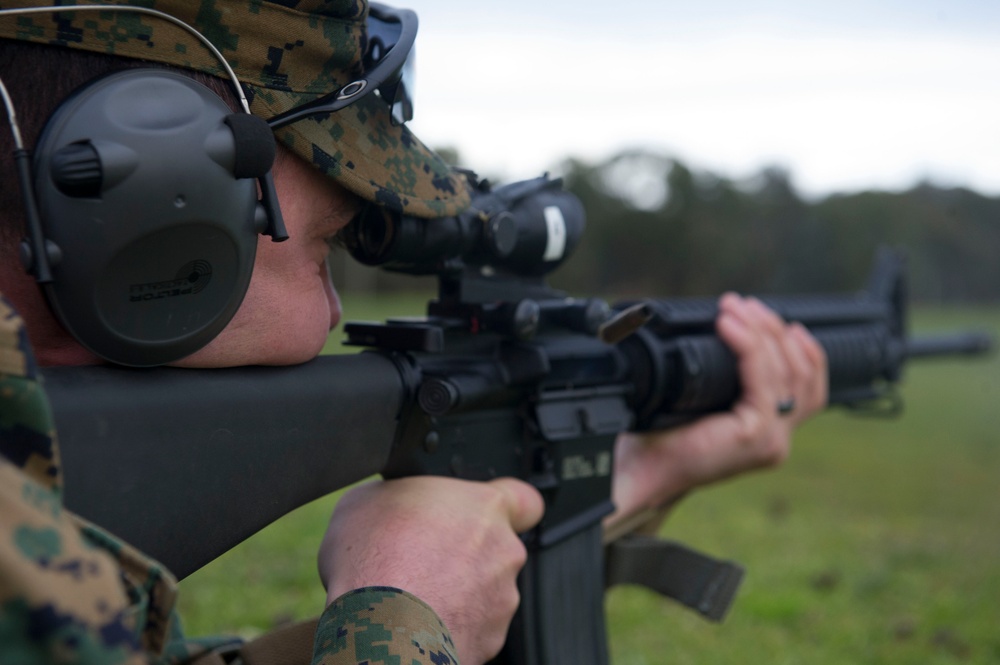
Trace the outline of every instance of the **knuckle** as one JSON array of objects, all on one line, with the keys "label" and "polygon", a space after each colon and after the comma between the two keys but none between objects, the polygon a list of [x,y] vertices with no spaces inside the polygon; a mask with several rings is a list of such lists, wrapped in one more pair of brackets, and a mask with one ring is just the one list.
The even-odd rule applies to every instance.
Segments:
[{"label": "knuckle", "polygon": [[755,299],[754,304],[762,323],[771,331],[775,333],[782,333],[785,328],[785,324],[783,320],[777,313],[762,302]]},{"label": "knuckle", "polygon": [[500,635],[498,631],[491,631],[484,644],[483,643],[484,661],[489,661],[499,655],[503,647],[505,640],[505,635]]},{"label": "knuckle", "polygon": [[759,412],[748,414],[744,417],[740,440],[752,464],[763,467],[776,466],[784,462],[790,453],[790,435],[785,424],[776,417],[766,417]]},{"label": "knuckle", "polygon": [[514,585],[508,585],[509,591],[504,594],[503,604],[504,610],[504,623],[509,623],[516,612],[520,604],[520,594],[515,583]]},{"label": "knuckle", "polygon": [[788,444],[788,437],[777,433],[771,433],[771,435],[761,439],[756,450],[756,459],[761,467],[771,467],[779,465],[786,460],[790,452],[790,447]]},{"label": "knuckle", "polygon": [[494,607],[493,615],[488,623],[491,629],[482,631],[480,635],[480,647],[484,656],[483,661],[491,660],[500,653],[505,643],[507,630],[520,604],[520,595],[516,585],[509,584],[499,591]]},{"label": "knuckle", "polygon": [[786,437],[778,437],[771,445],[765,457],[766,463],[771,466],[779,465],[786,461],[790,453],[790,446],[788,445]]},{"label": "knuckle", "polygon": [[486,509],[492,513],[506,513],[508,502],[510,501],[506,486],[492,483],[479,483],[483,493],[482,499]]},{"label": "knuckle", "polygon": [[511,558],[515,565],[517,571],[521,570],[527,562],[528,558],[528,552],[526,547],[520,538],[512,538],[513,542],[511,549]]},{"label": "knuckle", "polygon": [[740,425],[738,429],[738,441],[745,446],[751,446],[761,438],[767,427],[764,416],[757,409],[745,409],[738,413]]}]

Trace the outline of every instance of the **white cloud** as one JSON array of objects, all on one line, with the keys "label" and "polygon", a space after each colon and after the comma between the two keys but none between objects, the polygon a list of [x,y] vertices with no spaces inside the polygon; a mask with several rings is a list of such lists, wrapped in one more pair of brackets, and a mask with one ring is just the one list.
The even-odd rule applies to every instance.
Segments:
[{"label": "white cloud", "polygon": [[424,18],[418,43],[418,81],[415,132],[431,145],[457,146],[469,167],[514,178],[534,176],[567,155],[598,159],[628,146],[669,151],[694,165],[739,177],[773,162],[789,167],[799,187],[809,194],[864,187],[904,187],[924,176],[1000,194],[999,135],[995,125],[1000,113],[1000,45],[973,34],[863,30],[850,32],[812,24],[758,18],[720,27],[696,23],[684,34],[660,41],[649,38],[650,24],[632,31],[579,27],[556,31],[537,21],[519,24],[497,8],[488,21],[463,23],[460,15],[449,15],[450,29],[430,28]]}]

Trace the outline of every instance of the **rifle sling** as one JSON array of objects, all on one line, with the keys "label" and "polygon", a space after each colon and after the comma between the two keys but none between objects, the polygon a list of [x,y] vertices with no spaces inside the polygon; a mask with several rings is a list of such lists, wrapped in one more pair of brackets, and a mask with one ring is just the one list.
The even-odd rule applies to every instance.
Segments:
[{"label": "rifle sling", "polygon": [[721,622],[730,607],[743,576],[745,570],[734,562],[717,560],[675,542],[638,534],[629,534],[608,545],[606,549],[606,587],[621,584],[635,584],[647,587],[696,611],[709,620]]},{"label": "rifle sling", "polygon": [[266,633],[248,642],[224,647],[207,652],[194,660],[190,665],[308,665],[312,662],[315,634],[318,624],[318,617],[289,624]]}]

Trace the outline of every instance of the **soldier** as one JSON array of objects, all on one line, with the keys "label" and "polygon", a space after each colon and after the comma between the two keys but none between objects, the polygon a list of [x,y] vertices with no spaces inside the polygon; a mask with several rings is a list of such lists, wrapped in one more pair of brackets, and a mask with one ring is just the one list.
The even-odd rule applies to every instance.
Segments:
[{"label": "soldier", "polygon": [[[0,453],[0,663],[185,661],[216,658],[210,644],[184,641],[173,618],[175,581],[161,566],[61,508],[58,453],[47,405],[37,381],[37,365],[89,364],[102,361],[54,315],[33,278],[16,258],[26,219],[24,196],[16,187],[13,161],[3,158],[0,187]],[[419,663],[483,662],[499,651],[518,600],[516,578],[526,553],[517,535],[541,519],[543,503],[533,487],[512,478],[476,484],[447,479],[413,478],[365,485],[350,492],[336,508],[318,556],[328,602],[311,644],[313,662],[352,663],[395,657]],[[457,213],[470,203],[462,179],[402,126],[391,121],[386,96],[359,95],[356,102],[304,116],[274,130],[279,143],[272,178],[289,240],[257,243],[250,281],[219,332],[171,364],[194,367],[300,363],[316,356],[341,313],[325,267],[329,242],[365,201],[429,219]],[[728,294],[720,303],[719,333],[739,357],[744,394],[731,411],[667,433],[646,436],[622,435],[616,453],[614,496],[618,510],[608,524],[671,502],[689,490],[755,468],[778,464],[788,453],[792,429],[825,403],[825,362],[821,348],[800,326],[786,325],[759,303]],[[206,0],[198,4],[179,0],[139,1],[189,23],[210,39],[235,69],[254,115],[270,120],[339,89],[345,99],[354,95],[348,84],[371,65],[367,4],[361,0]],[[186,73],[235,105],[237,96],[220,62],[176,26],[149,15],[104,11],[0,17],[0,75],[19,114],[25,144],[33,147],[54,108],[94,77],[152,63]],[[13,151],[9,132],[0,137],[5,156]],[[0,2],[3,9],[43,2]]]}]

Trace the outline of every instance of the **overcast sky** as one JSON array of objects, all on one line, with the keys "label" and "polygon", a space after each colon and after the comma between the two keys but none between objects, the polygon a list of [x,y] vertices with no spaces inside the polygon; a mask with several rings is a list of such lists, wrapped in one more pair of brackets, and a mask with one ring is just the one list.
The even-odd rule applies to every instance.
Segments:
[{"label": "overcast sky", "polygon": [[551,0],[394,0],[390,4],[416,10],[420,19],[414,132],[433,147],[454,146],[466,165],[482,173],[511,179],[535,176],[570,155],[594,161],[626,148],[644,147],[677,156],[692,166],[735,178],[746,177],[768,164],[788,167],[800,192],[810,196],[871,187],[900,189],[926,177],[944,185],[963,185],[1000,195],[1000,2],[993,0],[826,1],[620,0],[609,2]]}]

